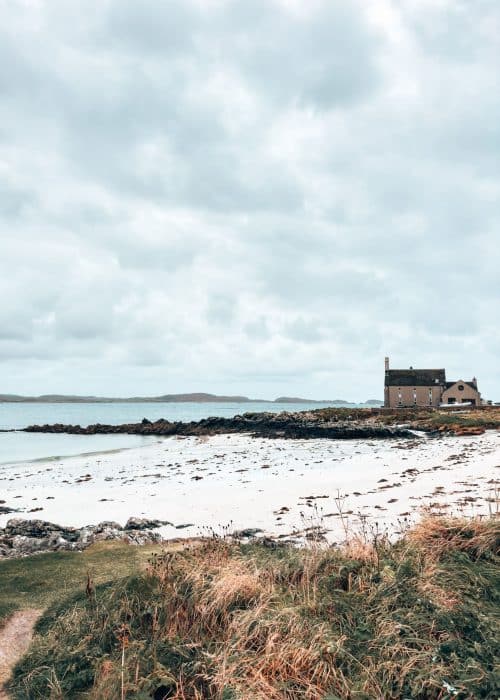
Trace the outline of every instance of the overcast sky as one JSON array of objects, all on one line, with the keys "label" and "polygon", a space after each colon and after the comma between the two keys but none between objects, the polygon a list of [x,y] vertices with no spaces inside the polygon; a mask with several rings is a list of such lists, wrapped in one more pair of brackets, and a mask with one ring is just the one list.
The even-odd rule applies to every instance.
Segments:
[{"label": "overcast sky", "polygon": [[0,393],[74,393],[120,395],[205,391],[271,398],[281,394],[357,400],[383,397],[383,357],[390,354],[392,366],[446,367],[449,379],[477,377],[485,397],[500,400],[500,6],[497,0],[77,0],[0,0]]}]

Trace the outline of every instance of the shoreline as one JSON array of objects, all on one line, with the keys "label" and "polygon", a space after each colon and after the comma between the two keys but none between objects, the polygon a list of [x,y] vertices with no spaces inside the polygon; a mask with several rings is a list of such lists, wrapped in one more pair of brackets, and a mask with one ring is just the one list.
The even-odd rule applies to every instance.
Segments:
[{"label": "shoreline", "polygon": [[80,527],[105,521],[116,521],[122,525],[131,517],[152,518],[173,523],[158,530],[163,538],[193,537],[218,532],[259,528],[264,536],[287,538],[312,526],[324,530],[327,541],[337,541],[342,535],[343,517],[357,527],[370,522],[397,532],[402,519],[413,520],[424,507],[448,514],[487,515],[498,474],[496,470],[500,464],[500,432],[489,431],[478,437],[444,437],[438,440],[422,437],[400,440],[297,440],[261,438],[238,434],[192,437],[171,437],[143,446],[45,461],[35,461],[13,464],[0,472],[0,487],[5,506],[20,510],[0,515],[0,528],[13,518],[41,519],[66,526]]},{"label": "shoreline", "polygon": [[[128,450],[137,449],[137,446],[126,446],[122,447],[112,448],[80,452],[72,454],[63,454],[40,457],[36,458],[13,460],[8,460],[4,462],[0,462],[0,468],[14,467],[23,464],[34,464],[46,462],[51,462],[61,460],[67,460],[75,458],[93,457],[103,455],[123,452]],[[150,443],[152,445],[162,440],[156,440]],[[19,433],[23,431],[15,431]]]}]

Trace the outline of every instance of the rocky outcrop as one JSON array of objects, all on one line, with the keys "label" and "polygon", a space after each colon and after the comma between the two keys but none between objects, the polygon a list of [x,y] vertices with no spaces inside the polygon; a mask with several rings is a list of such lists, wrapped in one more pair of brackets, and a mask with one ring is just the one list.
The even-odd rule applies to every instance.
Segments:
[{"label": "rocky outcrop", "polygon": [[164,525],[173,525],[169,521],[165,521],[155,520],[144,518],[130,517],[127,522],[123,529],[126,531],[141,531],[158,528]]},{"label": "rocky outcrop", "polygon": [[367,438],[396,438],[415,437],[408,429],[353,420],[348,415],[343,421],[331,415],[328,420],[323,420],[321,412],[308,411],[300,413],[247,413],[229,418],[213,417],[194,422],[172,422],[162,419],[152,422],[145,418],[139,423],[115,425],[95,424],[87,426],[58,424],[48,425],[34,425],[24,428],[26,432],[85,434],[112,434],[123,433],[145,435],[180,436],[198,436],[231,433],[248,433],[259,437],[301,439],[315,438],[342,439]]},{"label": "rocky outcrop", "polygon": [[119,540],[132,544],[139,545],[162,542],[162,537],[155,529],[166,523],[165,521],[130,518],[125,527],[113,521],[104,521],[95,525],[91,525],[80,528],[66,527],[49,522],[35,519],[31,520],[15,518],[9,520],[4,529],[0,528],[0,558],[4,557],[15,558],[43,552],[83,550],[95,542],[106,540]]}]

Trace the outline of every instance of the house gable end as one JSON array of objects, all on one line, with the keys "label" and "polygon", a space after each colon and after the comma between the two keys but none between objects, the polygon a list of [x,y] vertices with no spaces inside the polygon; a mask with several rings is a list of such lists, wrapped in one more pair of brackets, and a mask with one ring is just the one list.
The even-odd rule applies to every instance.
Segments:
[{"label": "house gable end", "polygon": [[458,380],[454,382],[448,382],[442,396],[442,401],[445,403],[468,403],[470,402],[479,405],[481,401],[481,396],[476,383],[473,381]]},{"label": "house gable end", "polygon": [[459,390],[459,386],[467,387],[477,392],[478,391],[477,386],[473,381],[467,381],[460,379],[459,380],[447,382],[446,383],[445,391],[454,390]]}]

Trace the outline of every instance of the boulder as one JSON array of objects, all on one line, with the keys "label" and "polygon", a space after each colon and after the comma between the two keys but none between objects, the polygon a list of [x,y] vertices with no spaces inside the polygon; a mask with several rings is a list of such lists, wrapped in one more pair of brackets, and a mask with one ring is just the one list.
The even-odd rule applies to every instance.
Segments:
[{"label": "boulder", "polygon": [[36,538],[38,539],[51,537],[55,533],[70,542],[76,542],[79,538],[79,529],[71,527],[63,527],[51,522],[35,519],[31,520],[18,518],[8,520],[4,530],[5,534],[12,537],[17,535]]},{"label": "boulder", "polygon": [[94,526],[88,526],[88,528],[93,530],[97,534],[107,531],[111,530],[115,530],[120,531],[123,529],[121,525],[114,521],[103,521]]},{"label": "boulder", "polygon": [[18,518],[8,519],[5,529],[6,534],[14,536],[18,535],[23,536],[39,538],[48,536],[50,533],[63,530],[60,526],[50,522],[36,519],[31,520]]},{"label": "boulder", "polygon": [[124,538],[126,542],[130,544],[139,545],[143,545],[156,543],[160,543],[163,539],[159,533],[148,530],[131,530],[126,533]]},{"label": "boulder", "polygon": [[75,542],[71,542],[69,541],[58,533],[54,533],[49,536],[47,544],[48,545],[48,549],[56,551],[64,550],[72,550],[77,548]]},{"label": "boulder", "polygon": [[88,540],[89,543],[100,541],[113,540],[118,540],[123,539],[124,535],[122,527],[116,523],[111,522],[109,523],[100,523],[91,534]]},{"label": "boulder", "polygon": [[49,538],[41,537],[41,538],[22,535],[15,535],[12,539],[12,550],[19,555],[31,554],[42,551],[47,551],[49,548]]},{"label": "boulder", "polygon": [[160,527],[164,525],[170,525],[169,521],[162,521],[154,519],[141,518],[137,517],[130,517],[125,525],[124,529],[125,531],[136,530],[145,530],[154,529]]}]

